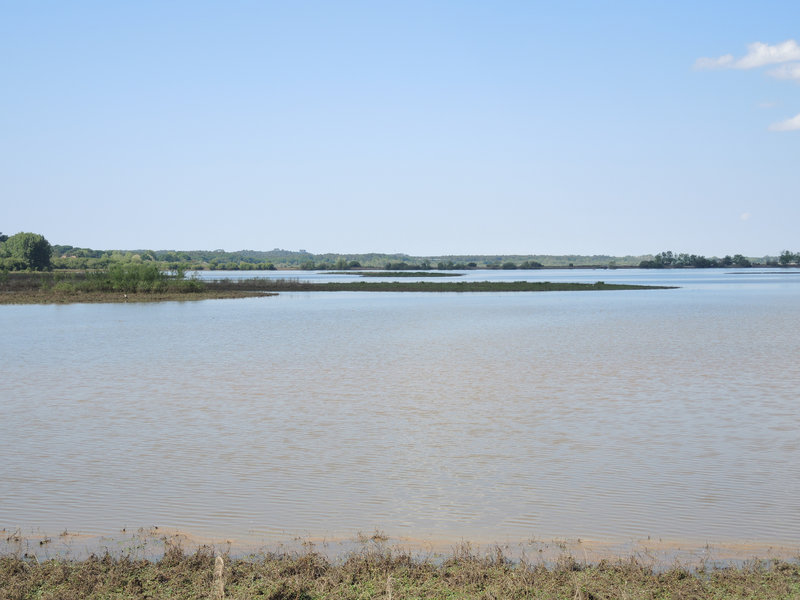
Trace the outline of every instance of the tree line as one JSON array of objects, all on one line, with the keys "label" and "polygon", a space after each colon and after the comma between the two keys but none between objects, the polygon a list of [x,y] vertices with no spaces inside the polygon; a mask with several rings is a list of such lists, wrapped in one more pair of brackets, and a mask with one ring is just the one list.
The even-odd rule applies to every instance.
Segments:
[{"label": "tree line", "polygon": [[[655,255],[652,259],[642,260],[638,267],[648,269],[673,268],[746,268],[754,266],[753,262],[741,254],[727,255],[722,258],[713,257],[709,258],[701,255],[681,253],[674,253],[670,251],[665,251]],[[767,258],[763,264],[765,266],[792,266],[800,264],[800,253],[794,253],[785,249],[777,259]]]},{"label": "tree line", "polygon": [[738,254],[731,256],[727,255],[721,259],[714,257],[710,258],[700,255],[681,253],[674,253],[671,251],[666,251],[655,255],[652,260],[644,260],[639,265],[640,268],[652,269],[667,268],[703,268],[736,267],[744,268],[753,266],[751,261],[742,255]]},{"label": "tree line", "polygon": [[[585,257],[507,256],[416,258],[402,254],[354,254],[338,255],[332,254],[314,255],[304,250],[296,251],[283,250],[226,252],[222,250],[203,251],[147,250],[96,250],[65,245],[51,245],[42,234],[22,232],[10,236],[0,233],[0,271],[76,270],[104,270],[116,264],[153,264],[164,270],[273,270],[277,268],[312,270],[344,270],[364,268],[378,268],[388,270],[535,269],[549,267],[563,267],[577,265],[599,267],[680,268],[746,268],[758,264],[768,266],[800,266],[800,252],[782,251],[779,256],[752,260],[740,254],[728,255],[721,258],[668,251],[644,257],[637,263],[630,260],[635,257],[623,257],[618,261],[610,257]],[[605,262],[587,262],[581,258],[603,258]],[[569,260],[569,264],[553,263],[555,258]]]}]

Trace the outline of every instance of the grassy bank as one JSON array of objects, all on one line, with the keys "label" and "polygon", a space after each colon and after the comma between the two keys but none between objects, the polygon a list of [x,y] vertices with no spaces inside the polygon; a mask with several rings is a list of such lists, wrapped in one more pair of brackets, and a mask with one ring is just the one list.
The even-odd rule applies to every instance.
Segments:
[{"label": "grassy bank", "polygon": [[39,560],[31,556],[8,555],[0,558],[0,600],[45,599],[111,599],[156,598],[203,599],[213,598],[286,600],[390,598],[395,600],[423,598],[450,599],[496,598],[594,600],[618,598],[635,599],[778,599],[800,597],[800,565],[782,561],[756,562],[736,568],[689,570],[680,566],[658,571],[634,558],[587,564],[565,555],[552,565],[507,559],[499,548],[484,556],[463,545],[439,560],[422,559],[375,544],[335,562],[312,550],[294,554],[266,554],[232,560],[226,555],[217,558],[208,546],[187,555],[178,545],[169,546],[161,559],[153,561],[126,556],[93,556],[79,562],[63,559]]}]

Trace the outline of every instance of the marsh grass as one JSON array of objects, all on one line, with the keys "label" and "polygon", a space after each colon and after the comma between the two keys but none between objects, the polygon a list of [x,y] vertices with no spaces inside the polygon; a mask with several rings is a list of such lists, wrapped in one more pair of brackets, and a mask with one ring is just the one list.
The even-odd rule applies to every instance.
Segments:
[{"label": "marsh grass", "polygon": [[154,265],[123,264],[113,265],[108,270],[94,271],[42,272],[9,273],[7,278],[0,282],[0,304],[147,301],[217,298],[222,297],[242,297],[262,294],[257,291],[249,292],[245,290],[218,290],[195,277],[186,278],[183,272],[163,272]]},{"label": "marsh grass", "polygon": [[142,264],[112,265],[108,270],[90,271],[39,272],[9,273],[7,278],[1,283],[0,290],[11,292],[51,291],[58,292],[112,292],[135,293],[178,291],[192,292],[204,289],[203,282],[193,278],[186,279],[182,271],[176,274],[161,271],[156,265]]},{"label": "marsh grass", "polygon": [[419,558],[370,538],[363,543],[362,548],[335,562],[310,547],[298,553],[264,553],[234,560],[227,553],[217,557],[208,545],[186,554],[179,544],[169,544],[160,560],[146,560],[129,556],[93,555],[82,561],[55,559],[40,561],[29,555],[0,556],[0,600],[39,598],[43,600],[158,598],[197,599],[217,598],[240,599],[344,599],[389,598],[396,600],[424,598],[451,599],[631,599],[770,599],[800,597],[800,565],[781,561],[753,561],[741,567],[689,570],[679,565],[659,572],[635,558],[587,564],[565,554],[552,564],[511,561],[498,546],[483,554],[466,544],[456,546],[446,558]]}]

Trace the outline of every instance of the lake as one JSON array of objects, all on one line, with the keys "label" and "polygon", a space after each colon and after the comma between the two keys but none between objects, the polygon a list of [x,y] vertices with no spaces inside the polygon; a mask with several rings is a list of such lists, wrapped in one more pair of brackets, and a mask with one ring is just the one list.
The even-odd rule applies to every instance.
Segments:
[{"label": "lake", "polygon": [[[469,272],[452,280],[545,280],[678,285],[675,290],[436,294],[414,293],[288,293],[273,297],[179,303],[0,306],[0,528],[53,535],[66,529],[96,536],[156,525],[208,538],[267,544],[300,536],[335,539],[376,530],[407,540],[488,542],[555,537],[626,541],[650,536],[693,543],[750,541],[795,545],[800,536],[800,273],[786,270],[566,270]],[[265,275],[315,280],[354,279],[356,275],[281,272]]]}]

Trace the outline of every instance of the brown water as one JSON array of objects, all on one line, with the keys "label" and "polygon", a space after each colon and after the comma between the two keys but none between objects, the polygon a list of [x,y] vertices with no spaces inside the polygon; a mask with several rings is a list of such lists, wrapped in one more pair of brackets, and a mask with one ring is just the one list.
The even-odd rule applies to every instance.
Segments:
[{"label": "brown water", "polygon": [[555,537],[614,540],[657,538],[726,543],[744,540],[794,544],[800,539],[800,362],[800,281],[704,275],[689,276],[681,290],[528,294],[289,294],[274,298],[188,303],[2,307],[0,353],[0,528],[53,534],[66,530],[101,535],[157,525],[215,538],[270,542],[300,536],[337,538],[380,529],[392,536],[423,540],[497,541]]}]

